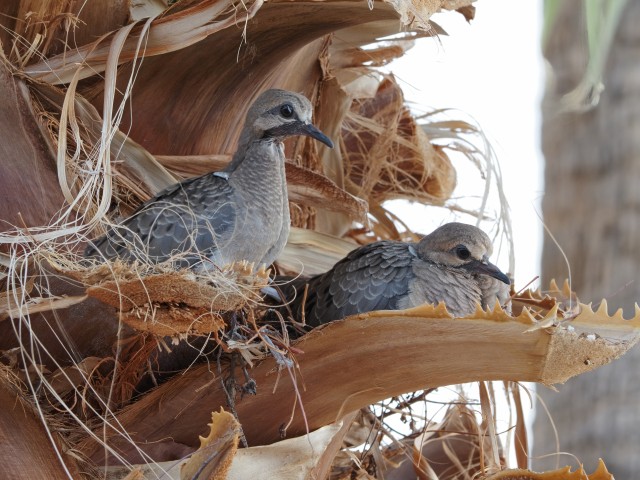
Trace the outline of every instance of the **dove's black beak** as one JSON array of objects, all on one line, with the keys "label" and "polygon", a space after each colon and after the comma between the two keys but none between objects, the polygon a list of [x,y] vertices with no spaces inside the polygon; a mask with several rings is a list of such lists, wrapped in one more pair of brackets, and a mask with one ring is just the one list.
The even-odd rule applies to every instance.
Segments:
[{"label": "dove's black beak", "polygon": [[299,120],[295,121],[286,123],[265,131],[265,137],[279,137],[283,138],[292,135],[305,135],[320,141],[332,149],[334,145],[329,138],[312,124]]},{"label": "dove's black beak", "polygon": [[331,148],[334,146],[333,142],[323,133],[312,124],[308,123],[301,122],[297,124],[299,129],[297,133],[304,135],[314,138],[319,141]]},{"label": "dove's black beak", "polygon": [[509,277],[505,274],[496,266],[485,259],[481,260],[473,260],[461,267],[464,268],[470,272],[470,273],[477,274],[487,275],[497,279],[510,286],[510,281]]}]

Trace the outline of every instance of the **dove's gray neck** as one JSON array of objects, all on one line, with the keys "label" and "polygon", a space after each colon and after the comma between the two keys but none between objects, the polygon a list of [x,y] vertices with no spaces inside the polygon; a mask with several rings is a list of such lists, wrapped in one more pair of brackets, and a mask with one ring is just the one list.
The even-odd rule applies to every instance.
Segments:
[{"label": "dove's gray neck", "polygon": [[436,303],[444,301],[450,313],[456,316],[465,316],[474,312],[476,303],[481,303],[482,297],[482,291],[476,279],[471,275],[461,269],[427,261],[414,261],[412,268],[415,279],[411,284],[409,294],[400,304],[400,308],[408,308],[425,303]]},{"label": "dove's gray neck", "polygon": [[255,142],[260,142],[260,139],[256,139],[250,129],[244,128],[238,141],[238,145],[236,151],[233,156],[231,161],[223,170],[223,172],[230,173],[236,170],[240,163],[242,163],[246,156],[247,152],[250,148],[251,145]]},{"label": "dove's gray neck", "polygon": [[235,164],[235,169],[228,173],[228,180],[238,195],[244,212],[242,218],[237,221],[236,228],[255,240],[245,242],[248,250],[235,252],[236,258],[253,258],[256,254],[255,241],[269,247],[258,263],[271,264],[284,247],[289,233],[290,221],[284,159],[284,147],[281,142],[270,139],[254,141],[248,145],[243,156]]},{"label": "dove's gray neck", "polygon": [[[244,183],[249,182],[259,184],[266,184],[271,187],[266,190],[273,190],[274,181],[278,183],[284,180],[284,166],[285,160],[283,143],[272,138],[266,138],[267,139],[254,140],[238,149],[231,162],[224,171],[228,174],[229,178],[234,178],[236,183]],[[269,193],[260,191],[261,194]]]}]

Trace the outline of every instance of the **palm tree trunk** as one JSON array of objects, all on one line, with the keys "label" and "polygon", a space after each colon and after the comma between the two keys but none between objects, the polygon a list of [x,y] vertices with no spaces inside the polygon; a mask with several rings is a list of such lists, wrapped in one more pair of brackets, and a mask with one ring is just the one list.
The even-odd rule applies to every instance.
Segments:
[{"label": "palm tree trunk", "polygon": [[[640,236],[640,137],[637,131],[640,120],[638,105],[640,94],[640,2],[628,2],[610,52],[603,82],[606,88],[597,107],[585,113],[558,113],[558,97],[578,85],[583,74],[587,58],[587,43],[583,16],[576,13],[577,2],[564,2],[550,37],[545,54],[556,76],[554,85],[549,84],[543,104],[542,144],[546,160],[545,193],[543,204],[544,221],[568,257],[571,268],[572,288],[584,298],[597,299],[606,297],[610,303],[623,308],[627,318],[633,314],[634,302],[640,299],[640,284],[637,280],[640,263],[640,251],[637,247]],[[547,405],[559,434],[560,451],[572,453],[590,469],[595,468],[598,457],[602,457],[615,478],[640,479],[640,457],[637,453],[640,442],[640,370],[638,366],[640,352],[637,348],[620,361],[571,380],[556,393],[545,389],[540,392],[541,398]],[[560,250],[547,235],[543,250],[543,285],[551,278],[566,278],[568,271]],[[556,449],[552,426],[543,409],[539,408],[534,431],[534,456],[554,453]],[[539,470],[553,466],[557,457],[534,460],[534,467]],[[560,456],[560,465],[571,463],[571,457]]]}]

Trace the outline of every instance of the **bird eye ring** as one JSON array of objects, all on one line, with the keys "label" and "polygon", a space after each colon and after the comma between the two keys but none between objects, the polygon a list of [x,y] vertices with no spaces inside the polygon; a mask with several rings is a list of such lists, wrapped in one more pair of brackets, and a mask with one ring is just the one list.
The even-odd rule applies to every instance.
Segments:
[{"label": "bird eye ring", "polygon": [[293,115],[293,107],[289,104],[285,104],[281,106],[280,111],[281,115],[286,118],[291,118]]},{"label": "bird eye ring", "polygon": [[458,245],[455,249],[456,254],[460,259],[465,260],[469,259],[471,254],[469,250],[463,245]]}]

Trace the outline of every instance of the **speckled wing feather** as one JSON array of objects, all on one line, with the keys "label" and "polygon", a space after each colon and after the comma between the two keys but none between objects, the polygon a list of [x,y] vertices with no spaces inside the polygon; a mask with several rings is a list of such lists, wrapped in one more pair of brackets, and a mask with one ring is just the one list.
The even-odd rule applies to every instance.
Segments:
[{"label": "speckled wing feather", "polygon": [[111,259],[118,257],[128,261],[138,259],[146,263],[156,263],[169,259],[172,255],[190,251],[177,262],[180,266],[191,266],[204,255],[208,257],[215,255],[216,243],[226,232],[233,231],[238,205],[234,190],[225,178],[210,173],[202,176],[189,179],[167,188],[144,204],[132,215],[119,225],[110,229],[104,236],[94,241],[84,252],[87,257],[104,257]]},{"label": "speckled wing feather", "polygon": [[411,265],[415,257],[410,248],[410,244],[386,241],[380,241],[356,249],[335,265],[330,271],[307,280],[300,279],[296,281],[297,296],[291,306],[293,312],[300,319],[303,300],[305,283],[309,284],[308,291],[304,305],[306,323],[311,326],[316,326],[357,313],[385,309],[396,309],[399,299],[407,295],[408,286],[413,276]]}]

